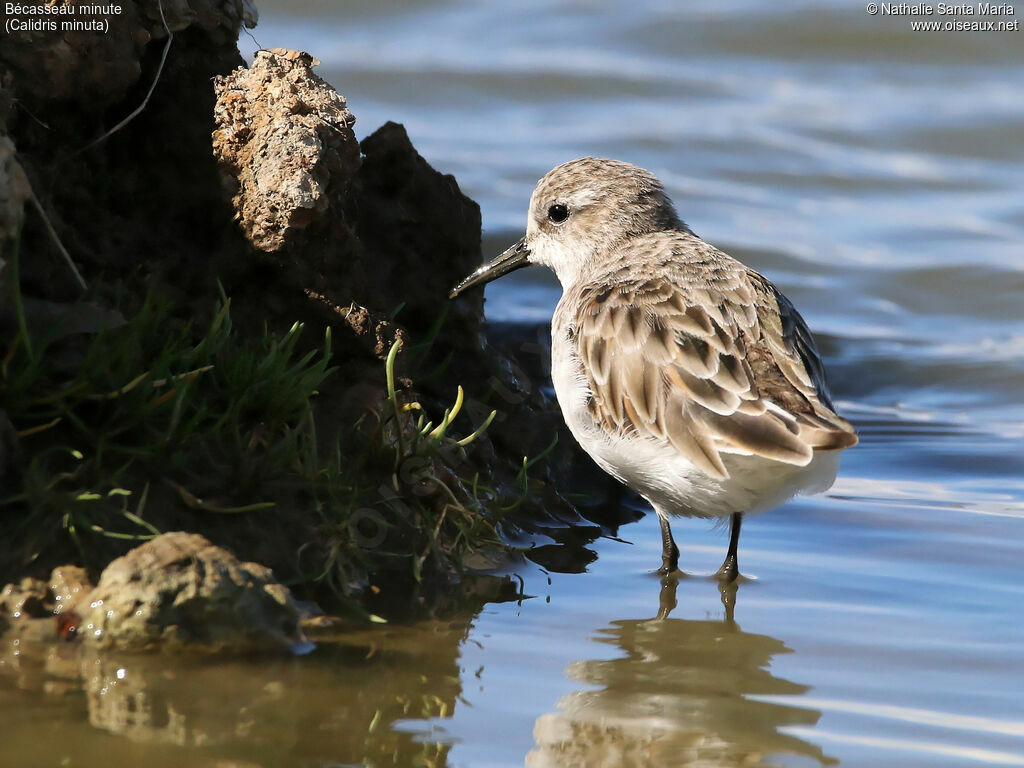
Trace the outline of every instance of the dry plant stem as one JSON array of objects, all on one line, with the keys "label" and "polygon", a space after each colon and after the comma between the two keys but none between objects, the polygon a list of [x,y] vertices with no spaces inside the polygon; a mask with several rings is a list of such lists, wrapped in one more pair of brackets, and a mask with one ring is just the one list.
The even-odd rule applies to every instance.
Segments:
[{"label": "dry plant stem", "polygon": [[161,0],[158,0],[158,8],[160,12],[162,25],[167,35],[167,39],[163,49],[160,62],[155,76],[145,97],[139,106],[112,128],[105,133],[76,152],[78,154],[92,148],[108,138],[126,125],[145,109],[160,78],[173,40],[173,34],[167,24]]},{"label": "dry plant stem", "polygon": [[20,109],[39,125],[47,130],[51,130],[50,126],[35,115],[18,99],[14,99],[12,103]]},{"label": "dry plant stem", "polygon": [[57,233],[39,200],[35,193],[34,189],[29,185],[32,203],[42,219],[49,234],[62,255],[80,287],[84,291],[88,289],[87,284],[75,265],[69,253],[61,241]]}]

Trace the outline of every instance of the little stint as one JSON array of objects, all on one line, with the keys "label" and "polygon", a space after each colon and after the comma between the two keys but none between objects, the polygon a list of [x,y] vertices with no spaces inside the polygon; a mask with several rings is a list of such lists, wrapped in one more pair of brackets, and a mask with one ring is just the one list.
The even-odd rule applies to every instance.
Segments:
[{"label": "little stint", "polygon": [[823,366],[808,327],[793,305],[768,279],[695,236],[681,219],[654,174],[626,162],[586,157],[560,165],[541,178],[530,200],[526,236],[452,289],[451,296],[533,263],[553,269],[564,290],[552,319],[552,380],[565,421],[578,442],[600,467],[644,497],[659,515],[663,548],[661,574],[676,572],[679,553],[668,522],[672,515],[731,519],[729,551],[716,576],[729,583],[739,576],[737,552],[742,516],[772,509],[797,494],[826,491],[835,479],[840,451],[858,443],[853,427],[835,412],[828,393]]}]

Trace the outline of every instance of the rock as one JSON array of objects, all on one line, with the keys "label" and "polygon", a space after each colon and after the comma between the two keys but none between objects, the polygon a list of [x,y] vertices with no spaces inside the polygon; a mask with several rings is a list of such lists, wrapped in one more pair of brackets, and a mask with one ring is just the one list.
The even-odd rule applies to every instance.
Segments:
[{"label": "rock", "polygon": [[[287,287],[314,300],[313,311],[322,317],[324,307],[341,308],[347,325],[364,347],[363,321],[353,321],[370,313],[388,316],[401,306],[396,323],[422,337],[434,326],[441,311],[450,315],[434,341],[439,347],[484,368],[479,338],[482,316],[482,292],[449,305],[446,292],[480,263],[480,207],[462,193],[454,177],[438,172],[415,150],[403,126],[389,122],[358,144],[352,129],[355,119],[342,96],[312,71],[317,61],[307,53],[277,49],[257,53],[252,65],[215,79],[216,100],[213,146],[224,185],[231,190],[236,217],[247,240],[278,266],[277,295],[288,295]],[[371,348],[376,356],[384,357],[391,343],[381,344],[380,322],[371,323],[377,328]]]},{"label": "rock", "polygon": [[0,609],[4,618],[8,620],[17,621],[28,618],[40,618],[48,614],[52,614],[52,606],[48,606],[50,599],[46,583],[42,580],[27,577],[16,583],[7,584],[0,593]]},{"label": "rock", "polygon": [[[0,69],[19,101],[27,103],[34,112],[43,100],[74,101],[97,101],[102,108],[124,96],[141,74],[139,59],[145,44],[136,38],[135,31],[144,28],[137,3],[125,3],[120,14],[107,16],[110,22],[108,31],[73,31],[66,34],[39,25],[55,22],[59,26],[66,20],[85,21],[93,18],[85,15],[44,17],[18,14],[32,29],[16,30],[5,36],[3,51],[0,55]],[[48,85],[44,95],[33,91],[33,86],[42,77]],[[158,15],[156,25],[160,26]]]},{"label": "rock", "polygon": [[355,119],[342,96],[311,70],[319,62],[307,53],[276,49],[257,52],[251,68],[239,68],[227,76],[215,78],[216,104],[213,149],[227,183],[237,187],[232,201],[245,235],[254,246],[265,252],[281,251],[290,236],[324,219],[329,213],[337,213],[331,201],[340,199],[349,180],[359,167],[359,149],[352,129]]},{"label": "rock", "polygon": [[[332,327],[332,361],[342,372],[327,379],[315,406],[318,442],[356,452],[364,449],[349,438],[368,412],[379,412],[385,387],[382,360],[397,338],[406,338],[405,352],[397,362],[400,387],[432,414],[442,414],[462,385],[466,404],[453,434],[466,435],[497,409],[496,421],[466,456],[454,450],[436,470],[468,504],[470,492],[459,479],[488,474],[494,486],[518,494],[519,457],[536,455],[550,443],[556,411],[506,357],[482,342],[482,291],[448,302],[447,290],[480,262],[480,210],[451,177],[433,168],[417,153],[403,127],[389,122],[358,145],[346,101],[313,72],[314,57],[298,52],[262,51],[246,70],[234,42],[239,27],[255,20],[250,0],[129,0],[106,35],[89,33],[8,35],[0,47],[0,134],[16,143],[0,146],[0,241],[25,211],[19,275],[26,314],[74,307],[76,337],[60,338],[60,355],[77,355],[87,348],[85,304],[64,253],[70,254],[99,308],[116,306],[130,318],[147,295],[174,307],[171,326],[207,319],[222,291],[231,298],[232,324],[242,337],[257,337],[306,322],[300,354],[320,346],[326,324]],[[216,585],[206,566],[181,564],[165,549],[142,562],[143,546],[105,577],[104,607],[81,612],[78,624],[61,610],[57,630],[63,638],[84,633],[90,620],[101,634],[89,641],[137,646],[198,643],[231,647],[270,642],[245,636],[247,622],[279,645],[298,637],[285,597],[277,605],[285,624],[267,629],[261,599],[274,603],[271,582],[234,560]],[[155,490],[149,506],[160,529],[194,528],[228,538],[241,556],[270,564],[291,579],[309,576],[296,562],[296,549],[319,558],[326,553],[322,516],[302,498],[293,517],[233,523],[182,508]],[[18,482],[21,469],[62,440],[60,429],[18,441],[0,413],[0,483]],[[0,529],[0,562],[14,577],[27,532],[15,511]],[[37,570],[62,562],[70,548],[54,511],[52,541],[32,550]],[[0,300],[0,339],[13,338],[18,325]],[[167,578],[169,595],[140,595],[138,607],[125,596],[130,590],[155,590]],[[367,489],[393,481],[372,466],[365,479]],[[115,542],[89,549],[100,565]],[[26,205],[27,178],[40,209]],[[5,406],[12,421],[24,430],[22,415]],[[558,499],[535,506],[549,516]],[[165,61],[166,23],[174,35]],[[439,490],[431,504],[447,504]],[[203,478],[219,489],[222,478]]]},{"label": "rock", "polygon": [[20,582],[6,585],[0,593],[0,614],[14,621],[31,618],[47,618],[80,608],[87,598],[93,587],[84,568],[69,565],[55,567],[48,580],[24,577]]},{"label": "rock", "polygon": [[[19,100],[34,106],[46,101],[90,103],[100,110],[122,98],[140,77],[147,44],[162,45],[167,36],[161,16],[161,8],[169,29],[175,34],[195,25],[213,40],[235,40],[242,25],[255,27],[258,12],[250,0],[138,0],[117,5],[119,12],[99,15],[84,13],[66,15],[18,14],[25,27],[5,34],[3,51],[0,55],[0,72],[11,85]],[[106,23],[106,29],[61,30],[61,26],[68,21],[92,25],[97,21]],[[39,91],[33,90],[38,82],[45,82],[47,86]],[[46,29],[48,23],[56,23],[57,29]],[[39,9],[43,4],[28,6]]]},{"label": "rock", "polygon": [[85,570],[76,566],[66,565],[54,568],[48,580],[25,578],[19,582],[6,585],[0,593],[0,632],[11,630],[11,636],[24,641],[49,642],[75,639],[80,619],[78,613],[93,588]]},{"label": "rock", "polygon": [[[81,288],[57,243],[58,239],[98,298],[107,298],[119,289],[103,290],[109,282],[128,283],[143,262],[145,288],[126,287],[119,295],[145,295],[149,287],[168,282],[158,273],[171,272],[186,297],[197,293],[192,280],[206,289],[211,271],[226,281],[228,270],[215,261],[231,211],[223,197],[210,144],[214,95],[210,83],[212,76],[228,73],[242,61],[235,44],[240,27],[256,23],[251,0],[130,0],[105,15],[84,16],[85,5],[61,3],[62,9],[74,9],[77,15],[31,13],[28,9],[47,9],[46,4],[22,5],[18,21],[57,23],[56,32],[39,25],[5,34],[0,49],[0,131],[17,144],[18,160],[48,221],[45,225],[35,206],[27,207],[21,243],[21,285],[24,295],[63,303],[80,299]],[[65,20],[99,21],[108,27],[105,31],[60,29]],[[161,12],[174,35],[165,60],[163,54],[168,39]],[[0,233],[4,227],[3,184],[0,180]]]},{"label": "rock", "polygon": [[[0,408],[0,489],[4,488],[3,480],[12,457],[16,454],[18,447],[17,435],[12,424],[4,411]],[[0,262],[0,270],[2,270],[2,262]]]},{"label": "rock", "polygon": [[[24,210],[24,205],[31,195],[29,184],[22,168],[16,159],[15,144],[6,136],[0,135],[0,244],[16,236]],[[4,262],[0,258],[0,271]]]},{"label": "rock", "polygon": [[464,352],[477,345],[483,304],[483,291],[478,291],[455,303],[446,298],[451,287],[481,263],[481,215],[479,205],[462,193],[454,177],[437,171],[416,151],[403,125],[388,122],[360,143],[365,158],[349,195],[347,212],[366,255],[368,284],[360,299],[368,306],[388,314],[403,305],[395,320],[409,328],[424,331],[431,328],[442,310],[451,313],[439,339]]},{"label": "rock", "polygon": [[84,568],[70,565],[54,567],[49,580],[49,593],[53,606],[52,613],[59,615],[82,610],[94,588]]},{"label": "rock", "polygon": [[[191,26],[197,26],[209,34],[223,30],[234,39],[243,25],[248,28],[254,28],[258,20],[258,12],[252,0],[161,0],[162,10],[167,24],[172,32],[181,31]],[[160,22],[160,6],[153,0],[141,4],[148,19],[155,22]]]},{"label": "rock", "polygon": [[270,570],[258,564],[241,562],[230,553],[197,534],[166,532],[110,563],[89,597],[90,607],[84,614],[79,631],[91,645],[129,649],[188,649],[234,652],[293,648],[306,642],[299,627],[300,612],[287,588],[274,580]]},{"label": "rock", "polygon": [[314,306],[320,310],[319,314],[329,323],[343,323],[361,343],[364,348],[371,351],[380,360],[385,359],[396,340],[407,341],[405,331],[386,317],[354,302],[344,307],[338,306],[322,295],[312,290],[306,289],[306,295],[315,302]]}]

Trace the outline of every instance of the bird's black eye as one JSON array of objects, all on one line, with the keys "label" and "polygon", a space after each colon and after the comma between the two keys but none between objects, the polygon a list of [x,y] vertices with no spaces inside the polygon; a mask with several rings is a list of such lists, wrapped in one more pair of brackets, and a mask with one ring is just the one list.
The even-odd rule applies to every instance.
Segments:
[{"label": "bird's black eye", "polygon": [[564,222],[569,217],[569,209],[565,205],[556,203],[550,206],[547,214],[550,221],[557,224]]}]

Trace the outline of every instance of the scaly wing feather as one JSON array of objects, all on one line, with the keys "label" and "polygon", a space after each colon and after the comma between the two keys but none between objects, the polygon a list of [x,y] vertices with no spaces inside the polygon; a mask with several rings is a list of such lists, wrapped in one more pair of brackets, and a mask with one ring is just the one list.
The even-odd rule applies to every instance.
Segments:
[{"label": "scaly wing feather", "polygon": [[825,386],[823,369],[807,325],[784,296],[766,279],[722,254],[717,254],[716,267],[699,282],[677,269],[660,276],[629,280],[620,271],[580,288],[575,304],[580,308],[573,322],[578,350],[590,383],[590,412],[607,430],[667,441],[712,478],[728,477],[722,453],[752,454],[798,466],[809,464],[815,450],[851,447],[857,440],[851,425],[833,412]]}]

